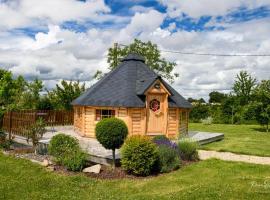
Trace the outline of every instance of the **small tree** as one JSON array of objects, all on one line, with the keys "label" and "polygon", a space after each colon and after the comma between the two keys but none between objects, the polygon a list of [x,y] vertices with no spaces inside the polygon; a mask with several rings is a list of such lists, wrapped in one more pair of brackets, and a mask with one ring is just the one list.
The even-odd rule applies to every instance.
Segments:
[{"label": "small tree", "polygon": [[35,153],[36,155],[36,149],[39,141],[43,136],[46,131],[45,126],[45,124],[41,118],[39,118],[34,124],[30,126],[30,127],[27,131],[27,142],[28,140],[28,143],[31,138],[32,142]]},{"label": "small tree", "polygon": [[[108,69],[110,71],[116,68],[120,63],[122,58],[126,57],[129,53],[136,53],[144,57],[146,65],[148,66],[158,74],[172,83],[172,81],[173,83],[175,78],[179,77],[179,73],[173,73],[176,64],[177,63],[168,61],[163,58],[162,58],[159,48],[158,50],[158,46],[150,41],[146,42],[144,42],[136,38],[133,42],[126,46],[121,46],[115,45],[115,46],[108,49],[107,62],[109,65]],[[99,79],[103,77],[103,74],[99,69],[93,77]]]},{"label": "small tree", "polygon": [[107,149],[111,149],[112,150],[113,164],[113,168],[115,168],[115,149],[117,149],[121,147],[128,134],[128,129],[124,121],[121,120],[116,118],[106,118],[97,123],[96,128],[96,137],[99,142]]},{"label": "small tree", "polygon": [[249,103],[251,99],[252,94],[255,88],[257,80],[250,75],[247,71],[240,71],[239,75],[238,73],[237,75],[233,86],[233,90],[234,92],[240,100],[241,105],[245,105]]}]

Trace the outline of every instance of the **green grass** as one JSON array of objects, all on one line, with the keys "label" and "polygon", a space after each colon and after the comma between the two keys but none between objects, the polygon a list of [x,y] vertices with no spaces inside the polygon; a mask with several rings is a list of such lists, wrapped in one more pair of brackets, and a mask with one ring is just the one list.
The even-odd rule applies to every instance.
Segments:
[{"label": "green grass", "polygon": [[265,132],[259,125],[236,125],[218,124],[204,125],[200,123],[190,123],[189,130],[198,131],[217,132],[224,133],[225,138],[221,141],[208,144],[201,147],[203,149],[210,150],[223,151],[227,151],[242,154],[254,155],[263,156],[270,156],[270,133]]},{"label": "green grass", "polygon": [[84,199],[104,199],[108,200],[113,199],[115,200],[120,199],[131,200],[156,199],[160,200],[165,199],[246,199],[269,199],[270,193],[270,167],[268,166],[239,163],[237,162],[227,162],[219,160],[212,160],[202,161],[182,168],[172,173],[148,179],[125,180],[115,180],[111,181],[105,180],[97,180],[80,175],[68,176],[60,175],[53,172],[48,172],[43,168],[26,160],[12,158],[0,154],[0,199],[22,199],[26,200],[45,199]]}]

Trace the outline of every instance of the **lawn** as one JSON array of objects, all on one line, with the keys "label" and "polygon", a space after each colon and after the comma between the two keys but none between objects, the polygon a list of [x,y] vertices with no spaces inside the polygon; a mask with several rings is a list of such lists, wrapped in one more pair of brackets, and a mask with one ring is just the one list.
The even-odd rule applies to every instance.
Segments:
[{"label": "lawn", "polygon": [[201,147],[203,149],[210,150],[223,151],[227,151],[241,154],[245,154],[263,156],[270,156],[270,133],[265,132],[259,125],[236,125],[218,124],[204,125],[200,123],[190,123],[190,130],[197,131],[217,132],[224,133],[225,139],[221,141],[212,143]]},{"label": "lawn", "polygon": [[0,199],[32,199],[30,200],[39,199],[107,199],[128,199],[132,200],[149,199],[228,199],[269,199],[270,193],[270,167],[268,166],[228,162],[217,160],[212,160],[202,161],[182,168],[172,173],[148,179],[125,180],[98,180],[80,175],[66,176],[58,174],[54,172],[48,172],[43,168],[26,160],[12,158],[4,156],[0,153]]}]

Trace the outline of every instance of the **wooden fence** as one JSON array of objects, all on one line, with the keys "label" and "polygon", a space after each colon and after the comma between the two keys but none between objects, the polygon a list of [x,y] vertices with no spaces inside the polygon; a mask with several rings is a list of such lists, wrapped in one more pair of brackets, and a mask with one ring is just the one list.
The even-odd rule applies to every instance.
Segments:
[{"label": "wooden fence", "polygon": [[14,111],[6,112],[4,115],[2,125],[2,129],[7,132],[9,133],[9,135],[13,134],[22,136],[26,136],[26,131],[37,119],[42,118],[46,124],[47,126],[66,125],[72,125],[73,123],[73,115],[74,117],[73,111],[57,110],[24,110],[20,111]]}]

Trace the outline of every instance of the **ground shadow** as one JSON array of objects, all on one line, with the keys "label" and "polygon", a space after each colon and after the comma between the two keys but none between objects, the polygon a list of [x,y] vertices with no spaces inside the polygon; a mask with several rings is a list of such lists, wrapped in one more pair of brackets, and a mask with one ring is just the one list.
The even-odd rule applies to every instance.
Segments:
[{"label": "ground shadow", "polygon": [[259,128],[252,128],[252,130],[260,132],[262,132],[266,133],[266,131],[267,133],[266,128],[261,127]]}]

